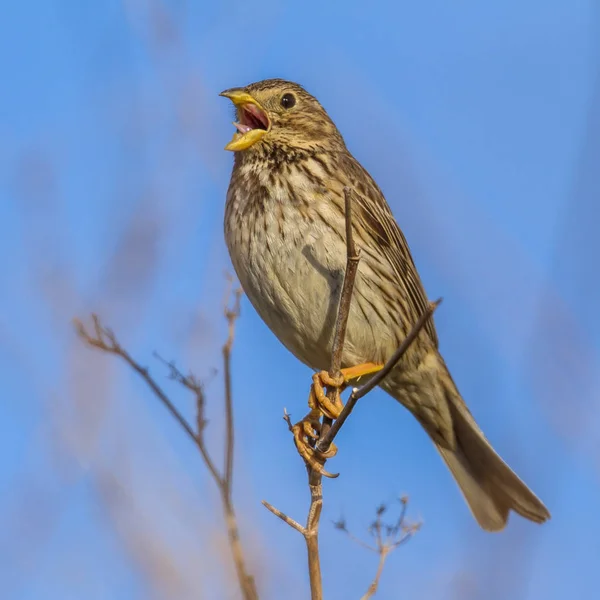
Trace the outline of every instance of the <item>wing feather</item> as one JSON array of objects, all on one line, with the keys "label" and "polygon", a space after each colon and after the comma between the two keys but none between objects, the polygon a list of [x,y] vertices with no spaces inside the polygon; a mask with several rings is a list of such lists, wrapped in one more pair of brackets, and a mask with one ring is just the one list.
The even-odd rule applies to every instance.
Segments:
[{"label": "wing feather", "polygon": [[[380,189],[369,174],[350,154],[344,157],[341,171],[348,176],[347,184],[353,191],[353,215],[358,225],[363,227],[371,238],[376,242],[398,278],[398,286],[408,304],[406,316],[414,323],[428,309],[428,299],[415,265],[406,239],[396,221]],[[425,330],[436,347],[438,346],[438,340],[433,319],[429,319],[425,326]]]}]

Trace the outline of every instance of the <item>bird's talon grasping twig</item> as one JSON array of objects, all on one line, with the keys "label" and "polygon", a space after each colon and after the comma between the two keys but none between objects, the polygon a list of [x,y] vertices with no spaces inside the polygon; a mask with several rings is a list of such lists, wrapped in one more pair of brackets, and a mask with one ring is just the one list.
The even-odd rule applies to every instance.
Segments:
[{"label": "bird's talon grasping twig", "polygon": [[[331,377],[327,371],[321,371],[314,374],[312,378],[313,382],[310,390],[308,404],[311,410],[317,410],[323,415],[333,420],[337,418],[343,409],[343,404],[340,398],[340,393],[346,386],[346,382],[342,374],[337,377]],[[336,390],[336,394],[333,400],[328,397],[325,392],[325,387]]]},{"label": "bird's talon grasping twig", "polygon": [[[337,447],[333,443],[326,452],[320,452],[314,449],[314,443],[319,437],[321,426],[319,419],[321,414],[318,409],[313,409],[299,422],[291,426],[291,430],[293,435],[296,448],[298,452],[309,468],[317,472],[326,477],[334,478],[340,475],[330,473],[324,469],[324,462],[337,454]],[[283,416],[290,425],[289,415]]]}]

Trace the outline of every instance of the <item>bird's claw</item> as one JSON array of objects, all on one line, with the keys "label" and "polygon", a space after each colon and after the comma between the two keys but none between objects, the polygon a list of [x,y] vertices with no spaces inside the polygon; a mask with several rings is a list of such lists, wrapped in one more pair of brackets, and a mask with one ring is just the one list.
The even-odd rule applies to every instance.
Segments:
[{"label": "bird's claw", "polygon": [[[320,421],[322,415],[333,420],[338,418],[344,407],[340,397],[340,392],[346,388],[348,379],[343,373],[333,378],[327,371],[321,371],[314,374],[308,401],[310,412],[300,421],[290,427],[294,437],[294,441],[298,452],[309,468],[326,477],[334,478],[340,475],[330,473],[324,469],[325,461],[337,455],[337,448],[333,442],[326,452],[316,451],[315,444],[321,435],[322,425]],[[325,392],[325,387],[335,390],[334,398],[329,398]]]},{"label": "bird's claw", "polygon": [[305,462],[308,467],[326,477],[334,478],[339,475],[330,473],[324,469],[324,462],[337,454],[337,448],[333,442],[326,452],[319,452],[313,446],[314,442],[318,439],[321,431],[321,424],[319,420],[322,412],[317,408],[310,411],[303,419],[291,427],[294,438],[294,442],[298,452]]},{"label": "bird's claw", "polygon": [[[343,405],[340,398],[340,393],[347,386],[345,377],[341,374],[336,377],[331,377],[327,371],[321,371],[314,374],[309,396],[308,404],[312,411],[317,410],[325,416],[333,420],[337,419],[343,409]],[[337,391],[333,400],[327,397],[324,387],[334,388]]]}]

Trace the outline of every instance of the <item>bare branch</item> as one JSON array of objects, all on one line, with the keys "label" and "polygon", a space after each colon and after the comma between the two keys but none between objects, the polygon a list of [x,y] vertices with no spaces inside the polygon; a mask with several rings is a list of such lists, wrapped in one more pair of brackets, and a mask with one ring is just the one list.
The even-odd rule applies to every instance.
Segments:
[{"label": "bare branch", "polygon": [[239,583],[244,600],[259,600],[254,579],[247,571],[237,523],[237,519],[231,497],[233,472],[234,430],[230,363],[235,331],[235,323],[240,313],[240,300],[242,291],[238,289],[234,293],[233,309],[225,308],[225,315],[228,325],[228,336],[223,348],[225,397],[226,438],[224,475],[219,473],[205,445],[204,433],[207,422],[205,418],[205,396],[202,384],[193,374],[185,375],[178,369],[172,361],[167,361],[155,353],[155,356],[169,369],[169,377],[193,393],[196,399],[197,417],[197,433],[190,425],[145,368],[135,361],[127,351],[120,345],[112,331],[102,325],[97,315],[92,315],[94,334],[88,333],[81,321],[76,319],[74,323],[78,334],[82,340],[90,346],[105,352],[119,356],[127,362],[133,370],[139,374],[161,402],[165,405],[186,433],[195,443],[221,494],[223,510],[225,518],[229,543]]},{"label": "bare branch", "polygon": [[240,287],[233,292],[234,298],[234,303],[231,309],[226,305],[224,311],[228,326],[228,336],[222,350],[224,366],[225,408],[226,423],[224,481],[227,488],[227,494],[231,497],[233,478],[234,434],[234,419],[231,380],[231,353],[235,332],[235,323],[240,314],[240,307],[242,291]]},{"label": "bare branch", "polygon": [[350,306],[357,271],[360,258],[360,252],[356,249],[353,238],[352,227],[352,189],[344,187],[346,231],[347,261],[344,281],[340,298],[336,323],[336,327],[332,349],[332,355],[330,368],[329,372],[332,378],[338,376],[341,368],[345,338]]},{"label": "bare branch", "polygon": [[[360,258],[360,250],[356,249],[353,236],[352,219],[352,197],[353,191],[348,187],[344,187],[346,238],[346,269],[337,313],[336,326],[332,348],[332,355],[329,373],[331,377],[339,376],[341,367],[348,319],[353,291]],[[320,435],[320,439],[326,437],[332,424],[332,419],[324,417]],[[330,387],[327,391],[327,397],[334,403],[339,402],[339,389]],[[321,447],[318,442],[317,448]]]},{"label": "bare branch", "polygon": [[334,528],[345,533],[349,538],[352,541],[358,545],[372,552],[378,553],[378,549],[365,542],[355,535],[347,528],[345,520],[340,519],[339,521],[333,522]]},{"label": "bare branch", "polygon": [[267,509],[282,520],[287,524],[299,532],[304,536],[306,531],[304,527],[268,502],[263,499],[262,503]]},{"label": "bare branch", "polygon": [[[322,600],[323,597],[319,547],[318,541],[319,525],[322,508],[322,491],[321,474],[309,473],[309,486],[311,495],[311,499],[307,523],[306,532],[304,536],[306,541],[309,575],[311,591],[311,600]],[[312,483],[313,477],[316,483]]]},{"label": "bare branch", "polygon": [[173,404],[165,393],[149,374],[148,369],[143,367],[132,358],[129,354],[119,343],[114,334],[110,329],[103,326],[98,316],[93,313],[92,318],[94,330],[94,335],[89,334],[83,324],[79,319],[74,319],[74,324],[77,332],[81,339],[90,346],[100,350],[120,357],[127,362],[134,371],[138,373],[178,422],[189,437],[197,444],[198,440],[191,426]]},{"label": "bare branch", "polygon": [[376,548],[372,546],[350,532],[344,520],[334,524],[335,528],[347,535],[349,539],[364,548],[377,553],[379,557],[378,567],[373,580],[366,593],[362,596],[360,600],[368,600],[376,594],[387,557],[396,549],[411,538],[420,529],[420,524],[407,524],[405,518],[408,498],[404,496],[400,498],[401,507],[398,519],[392,524],[384,523],[383,516],[387,511],[387,507],[384,503],[377,507],[375,519],[368,529],[370,535],[375,540]]},{"label": "bare branch", "polygon": [[401,508],[398,519],[396,523],[393,528],[392,533],[396,534],[400,531],[405,527],[405,518],[408,505],[408,496],[403,496],[399,499],[400,505],[401,503]]},{"label": "bare branch", "polygon": [[236,513],[231,500],[224,494],[225,488],[222,488],[223,496],[223,504],[228,534],[228,538],[238,579],[242,592],[244,600],[258,600],[258,594],[254,577],[246,570],[246,563],[241,543]]},{"label": "bare branch", "polygon": [[376,594],[378,587],[381,575],[382,574],[386,559],[391,551],[391,548],[387,547],[383,547],[379,554],[379,561],[377,571],[373,581],[369,587],[367,591],[361,598],[361,600],[368,600]]}]

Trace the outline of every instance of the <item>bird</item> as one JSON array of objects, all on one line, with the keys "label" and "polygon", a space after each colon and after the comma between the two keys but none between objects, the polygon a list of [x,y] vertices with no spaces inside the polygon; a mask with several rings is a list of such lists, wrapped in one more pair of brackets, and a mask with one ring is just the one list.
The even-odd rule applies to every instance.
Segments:
[{"label": "bird", "polygon": [[[379,186],[349,151],[338,128],[318,100],[297,83],[280,79],[268,79],[223,91],[220,95],[232,101],[236,115],[234,136],[224,149],[234,152],[233,168],[225,202],[224,234],[231,261],[244,292],[262,320],[288,350],[311,369],[323,372],[330,366],[337,310],[346,266],[346,243],[344,190],[352,189],[352,228],[354,240],[361,253],[349,310],[342,364],[348,377],[371,373],[388,360],[430,304],[405,238]],[[409,411],[426,431],[457,483],[474,517],[482,529],[492,532],[504,529],[511,511],[539,524],[550,518],[549,510],[493,449],[465,403],[440,352],[436,329],[432,317],[380,386]]]}]

